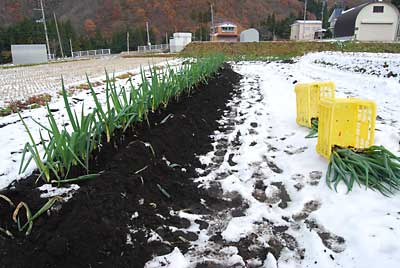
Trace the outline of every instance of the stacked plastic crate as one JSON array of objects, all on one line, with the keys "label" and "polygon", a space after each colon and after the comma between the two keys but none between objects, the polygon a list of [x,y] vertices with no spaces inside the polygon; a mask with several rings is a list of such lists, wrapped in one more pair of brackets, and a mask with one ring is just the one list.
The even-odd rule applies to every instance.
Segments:
[{"label": "stacked plastic crate", "polygon": [[374,101],[351,98],[335,98],[335,84],[332,82],[315,82],[313,83],[304,83],[295,85],[297,110],[297,123],[302,126],[311,128],[311,123],[313,119],[318,119],[318,135],[317,152],[324,157],[329,159],[333,148],[336,146],[347,148],[352,148],[361,149],[371,147],[374,143],[374,137],[376,114],[376,105]]}]

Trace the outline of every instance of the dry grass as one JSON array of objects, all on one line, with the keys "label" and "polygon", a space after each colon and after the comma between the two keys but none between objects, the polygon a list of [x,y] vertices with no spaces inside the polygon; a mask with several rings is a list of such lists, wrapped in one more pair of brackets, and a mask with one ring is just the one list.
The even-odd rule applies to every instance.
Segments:
[{"label": "dry grass", "polygon": [[[85,83],[74,86],[73,86],[68,89],[68,94],[71,95],[77,92],[86,91],[84,90],[89,90],[90,88],[89,84]],[[98,81],[97,82],[93,82],[92,85],[94,87],[102,86],[107,81],[102,82]],[[62,91],[58,92],[59,95],[62,95]]]},{"label": "dry grass", "polygon": [[50,94],[44,93],[46,94],[35,95],[28,98],[27,100],[23,101],[12,101],[8,102],[4,108],[0,109],[0,116],[6,116],[16,112],[20,110],[35,109],[43,106],[47,104],[46,103],[50,102],[52,98]]},{"label": "dry grass", "polygon": [[117,79],[126,79],[130,78],[130,77],[138,74],[139,73],[135,74],[130,72],[126,72],[128,73],[125,73],[115,77]]},{"label": "dry grass", "polygon": [[306,42],[284,41],[277,41],[275,42],[243,43],[224,43],[202,42],[194,42],[188,45],[180,55],[184,57],[202,56],[214,53],[223,53],[227,56],[233,58],[255,59],[265,57],[269,57],[286,58],[290,57],[301,56],[308,52],[331,51],[356,52],[375,52],[400,53],[400,43],[372,43],[350,42]]}]

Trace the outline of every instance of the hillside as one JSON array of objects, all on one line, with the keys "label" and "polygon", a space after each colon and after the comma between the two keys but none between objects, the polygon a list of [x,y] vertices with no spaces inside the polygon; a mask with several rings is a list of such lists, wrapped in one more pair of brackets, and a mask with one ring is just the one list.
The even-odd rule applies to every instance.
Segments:
[{"label": "hillside", "polygon": [[[99,30],[106,36],[111,36],[112,32],[128,27],[141,27],[148,20],[155,33],[159,36],[163,36],[165,32],[184,31],[195,31],[200,24],[207,25],[210,0],[67,0],[44,0],[47,16],[51,16],[54,11],[61,20],[70,20],[75,28],[80,31],[93,31]],[[303,2],[296,0],[214,0],[216,18],[227,19],[239,23],[243,28],[258,24],[261,20],[265,20],[268,14],[275,13],[278,19],[286,17],[290,14],[302,17]],[[25,17],[32,18],[38,18],[41,13],[32,10],[39,5],[37,0],[1,0],[0,5],[0,24],[6,26],[22,21]],[[345,0],[345,5],[351,6],[364,1],[360,0]],[[330,8],[334,4],[334,0],[328,0]],[[309,18],[315,18],[315,14],[309,14]]]}]

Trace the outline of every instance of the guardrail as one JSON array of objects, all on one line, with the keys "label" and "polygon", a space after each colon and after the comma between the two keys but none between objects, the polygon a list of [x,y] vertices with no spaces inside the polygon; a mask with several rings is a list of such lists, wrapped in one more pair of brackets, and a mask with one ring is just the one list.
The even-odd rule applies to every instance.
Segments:
[{"label": "guardrail", "polygon": [[80,51],[76,51],[72,53],[72,57],[74,58],[81,57],[98,56],[109,55],[111,54],[111,50],[109,49],[97,49],[99,50],[94,50]]},{"label": "guardrail", "polygon": [[169,44],[161,44],[159,45],[142,46],[138,46],[138,52],[144,53],[149,52],[160,52],[169,50]]}]

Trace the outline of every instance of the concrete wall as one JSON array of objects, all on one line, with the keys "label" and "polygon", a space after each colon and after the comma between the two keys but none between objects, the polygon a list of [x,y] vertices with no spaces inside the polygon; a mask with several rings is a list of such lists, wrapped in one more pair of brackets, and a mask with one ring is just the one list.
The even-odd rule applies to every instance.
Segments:
[{"label": "concrete wall", "polygon": [[291,31],[290,40],[299,40],[299,31],[300,33],[299,24],[297,23],[291,25]]},{"label": "concrete wall", "polygon": [[[356,20],[355,31],[355,39],[361,41],[393,41],[397,40],[398,31],[399,23],[399,11],[395,7],[390,4],[382,2],[371,4],[363,8],[358,15]],[[374,13],[373,10],[374,6],[384,6],[384,13]]]},{"label": "concrete wall", "polygon": [[190,33],[174,33],[173,37],[174,38],[170,39],[170,52],[174,53],[182,51],[192,40],[192,34]]},{"label": "concrete wall", "polygon": [[314,22],[306,21],[306,24],[301,21],[294,23],[291,27],[291,35],[290,39],[293,40],[314,40],[314,38],[315,32],[322,29],[322,22]]},{"label": "concrete wall", "polygon": [[241,31],[240,38],[240,42],[259,42],[259,32],[255,29],[249,29],[242,32]]},{"label": "concrete wall", "polygon": [[26,64],[35,64],[44,63],[48,61],[48,59],[46,45],[42,45],[40,44],[38,45],[12,45],[11,48],[13,63],[13,64],[17,65]]}]

